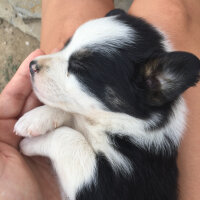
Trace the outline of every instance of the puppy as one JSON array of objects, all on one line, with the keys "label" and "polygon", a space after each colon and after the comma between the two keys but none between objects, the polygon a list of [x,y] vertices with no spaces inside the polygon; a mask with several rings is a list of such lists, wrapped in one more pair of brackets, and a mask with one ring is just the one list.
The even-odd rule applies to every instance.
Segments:
[{"label": "puppy", "polygon": [[15,126],[15,131],[18,135],[25,136],[20,145],[22,151],[26,156],[42,155],[50,158],[57,174],[64,200],[67,197],[71,200],[176,200],[178,195],[177,178],[178,171],[176,163],[177,151],[184,128],[186,107],[181,95],[188,88],[195,85],[199,79],[200,63],[199,59],[190,53],[182,52],[173,52],[165,36],[158,30],[141,19],[127,15],[123,10],[112,10],[106,17],[90,21],[79,27],[73,36],[61,51],[52,55],[40,56],[30,63],[31,78],[34,91],[38,98],[45,104],[27,113],[19,119]]}]

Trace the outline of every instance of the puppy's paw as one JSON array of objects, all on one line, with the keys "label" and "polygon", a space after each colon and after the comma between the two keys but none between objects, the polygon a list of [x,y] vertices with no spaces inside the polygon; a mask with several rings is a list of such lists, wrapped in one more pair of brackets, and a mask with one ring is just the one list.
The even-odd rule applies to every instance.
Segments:
[{"label": "puppy's paw", "polygon": [[23,154],[27,156],[31,156],[34,155],[34,150],[31,144],[32,142],[31,143],[31,138],[26,138],[21,141],[19,147],[20,145],[20,150]]},{"label": "puppy's paw", "polygon": [[43,137],[41,136],[37,136],[39,137],[30,138],[26,138],[21,141],[19,147],[20,145],[20,150],[24,155],[29,156],[40,155],[44,155],[45,151],[44,153],[45,142],[44,144],[43,141],[40,137]]},{"label": "puppy's paw", "polygon": [[64,123],[63,114],[64,116],[63,111],[62,111],[52,108],[46,106],[43,106],[36,108],[23,115],[17,122],[15,125],[14,130],[14,131],[16,134],[17,135],[25,137],[31,137],[35,136],[42,135],[60,126]]}]

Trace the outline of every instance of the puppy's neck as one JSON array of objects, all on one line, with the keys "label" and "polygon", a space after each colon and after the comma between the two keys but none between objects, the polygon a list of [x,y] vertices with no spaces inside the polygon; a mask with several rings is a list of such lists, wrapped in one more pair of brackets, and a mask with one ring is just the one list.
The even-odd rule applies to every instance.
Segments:
[{"label": "puppy's neck", "polygon": [[161,116],[158,114],[154,114],[147,120],[139,119],[123,113],[116,113],[107,111],[99,110],[94,110],[90,112],[85,115],[78,115],[85,120],[83,122],[91,131],[98,132],[103,132],[112,135],[127,136],[135,142],[140,146],[149,148],[153,145],[159,149],[167,146],[166,142],[172,142],[175,147],[178,147],[185,125],[185,119],[186,107],[183,99],[181,97],[173,107],[167,123],[160,127],[156,129],[151,129],[148,127],[156,126],[157,122],[158,124]]}]

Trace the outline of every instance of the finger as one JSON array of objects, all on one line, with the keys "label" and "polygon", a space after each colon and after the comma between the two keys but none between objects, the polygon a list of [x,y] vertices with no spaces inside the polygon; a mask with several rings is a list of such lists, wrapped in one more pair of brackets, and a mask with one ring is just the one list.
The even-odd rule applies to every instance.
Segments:
[{"label": "finger", "polygon": [[51,54],[56,53],[62,49],[60,48],[56,48],[52,50],[51,53]]},{"label": "finger", "polygon": [[29,96],[26,101],[19,117],[23,115],[25,113],[35,108],[36,107],[41,106],[42,104],[37,98],[34,93],[33,90]]},{"label": "finger", "polygon": [[18,147],[18,144],[21,139],[22,138],[18,136],[13,133],[13,127],[16,122],[15,120],[0,120],[1,133],[0,134],[0,142],[2,142],[12,146],[16,148]]},{"label": "finger", "polygon": [[17,151],[15,147],[14,149],[12,145],[11,145],[0,141],[0,159],[3,159],[4,157],[4,160],[0,160],[0,169],[3,169],[1,168],[5,161],[5,158],[10,159],[15,159],[20,155],[18,151]]},{"label": "finger", "polygon": [[6,118],[17,117],[20,113],[22,109],[27,98],[31,92],[32,90],[30,79],[29,70],[29,64],[35,57],[45,54],[40,50],[38,49],[31,53],[24,61],[19,68],[14,76],[2,92],[0,96],[0,110],[1,110],[0,114],[0,118]]}]

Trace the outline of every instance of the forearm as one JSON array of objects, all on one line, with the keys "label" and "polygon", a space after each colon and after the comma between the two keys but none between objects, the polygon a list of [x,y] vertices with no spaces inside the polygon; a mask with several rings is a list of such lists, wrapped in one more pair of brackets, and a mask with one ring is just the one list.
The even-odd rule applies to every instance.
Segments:
[{"label": "forearm", "polygon": [[180,176],[179,180],[180,186],[181,196],[180,200],[186,200],[190,199],[195,200],[199,200],[200,198],[200,168],[199,170],[200,162],[200,84],[198,84],[198,86],[190,89],[185,93],[184,97],[185,97],[189,112],[188,114],[187,121],[187,127],[179,152],[178,160]]},{"label": "forearm", "polygon": [[113,0],[56,0],[42,0],[42,19],[41,42],[41,48],[45,53],[49,53],[55,48],[61,48],[66,41],[82,23],[92,19],[105,16],[105,14],[114,8]]},{"label": "forearm", "polygon": [[199,38],[200,30],[200,1],[196,0],[167,0],[169,1],[163,0],[134,0],[134,1],[128,13],[144,18],[149,22],[162,30],[166,33],[173,45],[176,50],[187,51],[191,52],[200,57],[200,42]]},{"label": "forearm", "polygon": [[[175,49],[175,50],[188,51],[193,53],[200,57],[200,42],[199,38],[200,32],[200,2],[197,0],[181,0],[183,1],[175,0],[134,0],[129,12],[134,15],[145,18],[147,21],[163,30],[168,36]],[[184,136],[179,153],[178,160],[179,170],[180,174],[179,178],[180,196],[180,200],[190,200],[188,199],[196,200],[200,200],[200,172],[199,168],[200,164],[200,83],[198,86],[190,89],[186,92],[184,96],[186,100],[188,107],[189,112],[187,124],[187,129]]]}]

